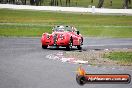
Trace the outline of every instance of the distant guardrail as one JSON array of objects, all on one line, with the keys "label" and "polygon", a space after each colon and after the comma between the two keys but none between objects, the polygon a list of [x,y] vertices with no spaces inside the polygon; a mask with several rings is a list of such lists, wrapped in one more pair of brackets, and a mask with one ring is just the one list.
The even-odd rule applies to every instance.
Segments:
[{"label": "distant guardrail", "polygon": [[102,8],[95,8],[95,6],[92,6],[92,8],[88,8],[78,7],[66,7],[52,6],[36,6],[24,5],[20,5],[6,4],[0,4],[0,8],[15,9],[19,9],[23,10],[21,9],[26,10],[36,10],[51,11],[55,11],[70,12],[77,12],[81,13],[79,12],[85,13],[83,12],[88,13],[99,13],[114,14],[125,14],[123,15],[128,14],[132,15],[132,9],[116,9]]}]

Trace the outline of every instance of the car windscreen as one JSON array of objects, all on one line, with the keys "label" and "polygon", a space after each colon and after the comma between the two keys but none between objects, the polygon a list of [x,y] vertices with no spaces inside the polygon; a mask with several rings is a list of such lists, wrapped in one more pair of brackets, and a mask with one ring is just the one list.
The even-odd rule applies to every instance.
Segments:
[{"label": "car windscreen", "polygon": [[55,27],[54,26],[53,31],[62,32],[66,31],[71,32],[74,30],[70,27],[65,27],[61,28],[59,27]]}]

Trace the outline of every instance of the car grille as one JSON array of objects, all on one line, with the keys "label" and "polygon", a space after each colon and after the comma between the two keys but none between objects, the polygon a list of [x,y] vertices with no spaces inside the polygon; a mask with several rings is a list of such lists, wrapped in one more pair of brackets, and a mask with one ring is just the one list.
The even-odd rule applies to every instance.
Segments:
[{"label": "car grille", "polygon": [[54,43],[55,45],[57,41],[57,35],[56,33],[53,37]]}]

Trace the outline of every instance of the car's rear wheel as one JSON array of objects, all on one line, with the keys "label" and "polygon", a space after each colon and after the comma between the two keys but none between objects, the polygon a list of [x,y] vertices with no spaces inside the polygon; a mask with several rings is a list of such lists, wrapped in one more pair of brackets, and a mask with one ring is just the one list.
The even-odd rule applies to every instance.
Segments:
[{"label": "car's rear wheel", "polygon": [[83,38],[80,42],[80,45],[77,46],[78,50],[82,50],[83,40]]},{"label": "car's rear wheel", "polygon": [[47,49],[48,46],[46,45],[42,45],[42,46],[43,49]]},{"label": "car's rear wheel", "polygon": [[70,45],[66,46],[66,50],[70,51],[72,49],[73,41],[71,36],[69,43],[69,44]]}]

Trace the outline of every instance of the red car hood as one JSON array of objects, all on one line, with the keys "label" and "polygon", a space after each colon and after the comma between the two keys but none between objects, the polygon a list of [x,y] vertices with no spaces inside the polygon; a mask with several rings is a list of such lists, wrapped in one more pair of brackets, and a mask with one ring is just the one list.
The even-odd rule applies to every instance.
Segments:
[{"label": "red car hood", "polygon": [[53,32],[52,35],[53,35],[57,34],[58,36],[64,34],[62,35],[71,34],[68,32]]}]

